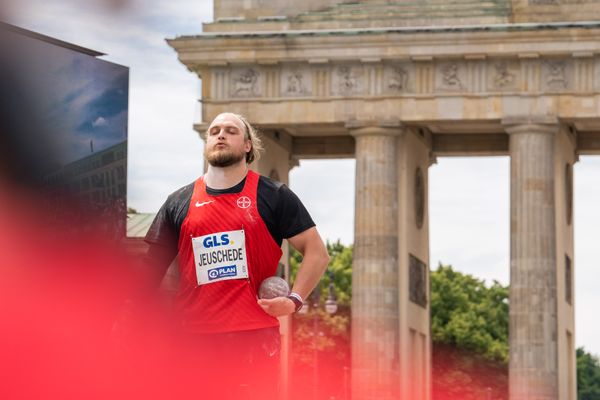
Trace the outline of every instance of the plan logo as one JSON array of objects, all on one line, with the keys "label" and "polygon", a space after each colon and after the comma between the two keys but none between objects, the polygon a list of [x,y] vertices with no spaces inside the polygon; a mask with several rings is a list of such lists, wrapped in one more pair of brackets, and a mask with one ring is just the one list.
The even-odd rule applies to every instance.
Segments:
[{"label": "plan logo", "polygon": [[236,265],[231,265],[229,266],[224,266],[208,270],[208,277],[210,281],[217,279],[229,277],[233,277],[237,275],[237,269]]}]

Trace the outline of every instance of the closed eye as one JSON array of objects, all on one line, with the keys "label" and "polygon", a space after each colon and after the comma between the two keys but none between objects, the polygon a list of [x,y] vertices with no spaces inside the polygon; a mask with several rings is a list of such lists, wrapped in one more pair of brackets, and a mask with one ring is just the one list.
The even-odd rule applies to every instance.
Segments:
[{"label": "closed eye", "polygon": [[[224,128],[225,132],[229,134],[236,134],[240,132],[240,131],[237,127],[233,126],[227,126],[225,127]],[[219,134],[221,130],[221,126],[214,126],[209,129],[208,134],[212,136],[217,135]]]}]

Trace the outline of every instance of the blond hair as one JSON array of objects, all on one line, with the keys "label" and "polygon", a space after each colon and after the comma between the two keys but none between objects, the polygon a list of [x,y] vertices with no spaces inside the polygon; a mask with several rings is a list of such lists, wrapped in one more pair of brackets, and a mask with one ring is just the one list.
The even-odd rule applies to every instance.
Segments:
[{"label": "blond hair", "polygon": [[260,137],[257,130],[251,125],[245,117],[239,114],[232,114],[235,116],[242,122],[245,127],[245,133],[246,139],[251,140],[251,147],[250,151],[246,155],[246,162],[249,164],[256,160],[260,159],[261,152],[264,150]]}]

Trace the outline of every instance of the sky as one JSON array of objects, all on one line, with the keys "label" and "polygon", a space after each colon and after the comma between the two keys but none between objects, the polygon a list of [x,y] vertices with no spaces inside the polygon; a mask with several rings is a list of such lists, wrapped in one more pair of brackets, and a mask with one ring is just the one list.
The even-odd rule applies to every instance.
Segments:
[{"label": "sky", "polygon": [[128,104],[128,70],[122,66],[103,61],[99,62],[92,57],[68,50],[59,48],[51,51],[39,51],[35,53],[36,65],[32,65],[35,79],[34,85],[45,88],[37,92],[43,95],[40,112],[46,124],[45,128],[50,137],[57,138],[55,142],[63,145],[60,154],[60,161],[63,165],[90,155],[92,149],[97,152],[123,141],[127,140]]},{"label": "sky", "polygon": [[[128,205],[142,212],[156,212],[169,193],[197,178],[202,172],[202,142],[191,126],[200,120],[200,80],[177,61],[177,54],[165,43],[165,38],[201,33],[202,23],[212,21],[212,0],[136,0],[72,1],[64,0],[22,0],[13,4],[11,22],[21,27],[108,54],[101,59],[129,67],[129,116]],[[504,284],[509,283],[509,157],[486,157],[482,158],[440,158],[429,168],[430,266],[434,269],[440,262],[490,282],[497,280]],[[574,169],[575,196],[574,203],[575,245],[576,344],[600,356],[600,323],[595,306],[600,303],[600,280],[598,234],[600,223],[600,186],[597,181],[600,171],[600,156],[581,157]],[[354,194],[354,160],[303,160],[290,173],[290,186],[304,202],[325,239],[350,244],[353,240]]]}]

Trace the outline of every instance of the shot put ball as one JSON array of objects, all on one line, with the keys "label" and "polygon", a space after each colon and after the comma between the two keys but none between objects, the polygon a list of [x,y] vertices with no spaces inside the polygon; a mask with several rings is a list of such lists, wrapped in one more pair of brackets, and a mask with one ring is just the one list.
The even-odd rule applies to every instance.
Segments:
[{"label": "shot put ball", "polygon": [[289,285],[285,280],[281,278],[276,276],[271,277],[267,278],[261,283],[259,290],[259,298],[264,299],[271,299],[277,297],[284,297],[290,294],[290,290]]}]

